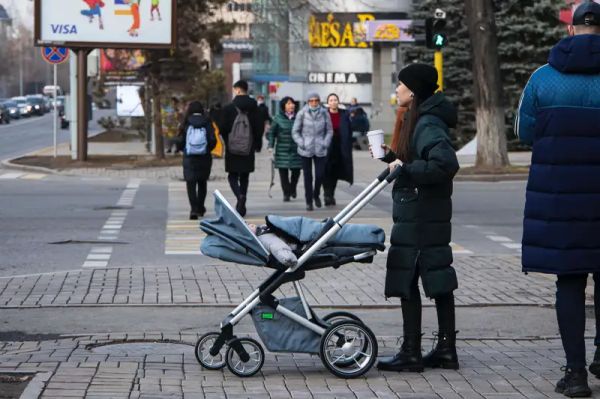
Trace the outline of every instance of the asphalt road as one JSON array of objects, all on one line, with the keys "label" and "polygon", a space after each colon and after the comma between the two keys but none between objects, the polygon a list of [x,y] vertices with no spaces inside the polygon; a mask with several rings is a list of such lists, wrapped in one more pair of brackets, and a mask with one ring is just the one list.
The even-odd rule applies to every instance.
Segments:
[{"label": "asphalt road", "polygon": [[[53,112],[40,116],[34,116],[11,121],[9,125],[0,125],[0,160],[12,158],[53,145]],[[100,132],[100,127],[96,122],[101,116],[114,115],[114,110],[97,110],[93,112],[94,119],[90,121],[89,130],[89,134],[93,135]],[[59,143],[70,141],[69,129],[62,130],[58,124],[57,141]]]}]

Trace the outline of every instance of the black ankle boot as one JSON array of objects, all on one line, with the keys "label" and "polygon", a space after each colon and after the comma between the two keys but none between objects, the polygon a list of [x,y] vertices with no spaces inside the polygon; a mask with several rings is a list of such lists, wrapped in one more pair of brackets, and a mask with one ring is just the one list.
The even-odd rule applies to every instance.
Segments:
[{"label": "black ankle boot", "polygon": [[600,378],[600,347],[596,347],[596,349],[593,361],[590,365],[589,368],[590,373],[597,377],[595,378]]},{"label": "black ankle boot", "polygon": [[425,367],[436,368],[451,369],[455,370],[459,369],[459,364],[456,349],[456,332],[451,333],[440,333],[437,337],[437,344],[433,350],[423,357],[423,363]]},{"label": "black ankle boot", "polygon": [[587,380],[587,372],[585,368],[575,369],[565,368],[565,376],[558,381],[556,385],[555,392],[560,393],[568,397],[591,397],[591,390],[589,387]]},{"label": "black ankle boot", "polygon": [[377,367],[379,370],[390,371],[399,371],[420,372],[424,371],[423,360],[421,350],[421,335],[420,335],[406,336],[405,335],[404,340],[399,352],[392,357],[383,358],[378,362]]},{"label": "black ankle boot", "polygon": [[246,215],[246,196],[242,195],[241,194],[236,205],[236,209],[239,214],[243,217]]}]

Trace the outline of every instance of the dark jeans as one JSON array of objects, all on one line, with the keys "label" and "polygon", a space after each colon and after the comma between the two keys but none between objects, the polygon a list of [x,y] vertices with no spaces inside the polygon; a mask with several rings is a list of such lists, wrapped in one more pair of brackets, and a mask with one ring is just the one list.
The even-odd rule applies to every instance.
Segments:
[{"label": "dark jeans", "polygon": [[[279,172],[281,184],[284,197],[290,197],[294,192],[295,194],[300,175],[302,169],[294,169],[280,168]],[[291,171],[291,181],[290,178],[290,173]]]},{"label": "dark jeans", "polygon": [[246,196],[247,194],[249,183],[249,173],[228,173],[228,181],[232,190],[232,191],[238,200],[240,199],[240,196]]},{"label": "dark jeans", "polygon": [[[314,198],[318,198],[319,196],[326,165],[327,159],[326,157],[302,157],[303,171],[304,176],[305,198],[307,204],[312,204]],[[315,174],[314,181],[314,187],[313,182],[312,164],[314,163]]]},{"label": "dark jeans", "polygon": [[[411,287],[410,298],[401,298],[401,304],[403,319],[403,324],[404,336],[413,336],[422,334],[421,333],[422,306],[420,292],[418,285],[418,274],[416,274],[412,282]],[[451,334],[455,332],[455,312],[454,297],[453,293],[450,293],[434,298],[435,300],[438,322],[439,334]]]},{"label": "dark jeans", "polygon": [[188,198],[192,212],[194,212],[203,215],[206,211],[204,204],[207,192],[207,180],[198,180],[196,181],[187,181],[186,184]]},{"label": "dark jeans", "polygon": [[[586,364],[586,357],[584,336],[585,332],[586,313],[585,312],[585,291],[588,275],[586,274],[579,274],[575,275],[562,275],[557,277],[556,310],[561,338],[567,361],[567,367],[573,369],[584,368]],[[600,273],[594,273],[593,276],[595,285],[594,290],[595,320],[596,318],[596,332],[595,345],[600,347]]]}]

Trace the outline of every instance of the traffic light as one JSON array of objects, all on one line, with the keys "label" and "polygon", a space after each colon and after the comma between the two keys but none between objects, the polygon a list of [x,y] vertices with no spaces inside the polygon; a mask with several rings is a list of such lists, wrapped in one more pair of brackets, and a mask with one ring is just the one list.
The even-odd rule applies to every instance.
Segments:
[{"label": "traffic light", "polygon": [[426,42],[427,48],[440,50],[447,45],[448,39],[444,31],[446,24],[445,13],[442,12],[443,14],[443,18],[438,17],[438,15],[442,15],[436,11],[436,18],[426,18]]}]

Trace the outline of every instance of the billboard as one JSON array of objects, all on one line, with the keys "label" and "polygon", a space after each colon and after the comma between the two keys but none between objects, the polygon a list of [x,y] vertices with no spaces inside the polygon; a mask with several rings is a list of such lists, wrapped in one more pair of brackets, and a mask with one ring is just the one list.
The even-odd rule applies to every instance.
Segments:
[{"label": "billboard", "polygon": [[377,20],[375,21],[368,21],[366,24],[367,32],[366,36],[368,42],[413,42],[416,40],[410,31],[412,26],[412,20]]},{"label": "billboard", "polygon": [[142,50],[114,49],[107,49],[103,50],[100,50],[100,71],[107,81],[125,81],[140,80],[138,76],[138,71],[145,63],[145,58]]},{"label": "billboard", "polygon": [[65,47],[104,48],[168,48],[174,46],[175,38],[175,6],[176,0],[35,0],[35,44],[39,46],[58,45]]},{"label": "billboard", "polygon": [[313,13],[309,18],[309,43],[312,48],[372,48],[372,43],[367,38],[367,22],[378,20],[392,20],[406,18],[406,13],[382,13],[377,12],[373,13]]}]

